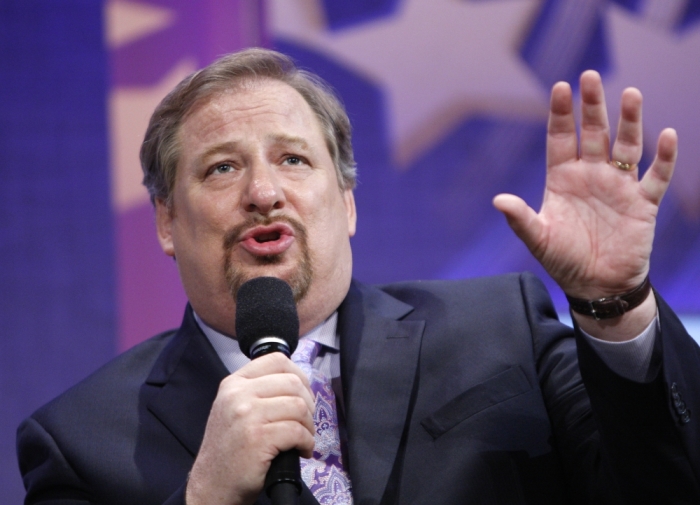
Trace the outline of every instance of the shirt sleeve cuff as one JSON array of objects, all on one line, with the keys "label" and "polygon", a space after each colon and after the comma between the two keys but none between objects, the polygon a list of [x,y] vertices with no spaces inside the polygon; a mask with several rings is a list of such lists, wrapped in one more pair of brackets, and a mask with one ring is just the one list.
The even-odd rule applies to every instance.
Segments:
[{"label": "shirt sleeve cuff", "polygon": [[646,380],[652,356],[656,337],[659,331],[659,320],[658,316],[637,336],[631,340],[623,342],[609,342],[594,337],[581,330],[581,332],[601,359],[612,371],[625,378],[635,382],[642,383]]}]

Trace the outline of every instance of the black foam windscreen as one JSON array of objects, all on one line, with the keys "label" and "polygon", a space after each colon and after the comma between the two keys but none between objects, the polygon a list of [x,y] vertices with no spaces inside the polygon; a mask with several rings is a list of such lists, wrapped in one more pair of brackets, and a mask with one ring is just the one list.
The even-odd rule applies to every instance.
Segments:
[{"label": "black foam windscreen", "polygon": [[236,335],[241,351],[250,358],[251,347],[259,338],[275,336],[280,338],[288,344],[290,353],[296,349],[298,341],[299,323],[295,302],[291,287],[283,280],[273,277],[258,277],[245,282],[239,289],[237,294],[236,311]]}]

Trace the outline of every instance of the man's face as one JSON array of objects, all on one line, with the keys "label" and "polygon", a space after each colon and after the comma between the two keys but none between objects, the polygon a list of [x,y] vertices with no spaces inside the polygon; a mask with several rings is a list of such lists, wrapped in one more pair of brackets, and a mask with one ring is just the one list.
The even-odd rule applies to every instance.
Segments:
[{"label": "man's face", "polygon": [[176,257],[185,290],[195,310],[208,324],[226,333],[233,334],[235,307],[234,296],[242,282],[259,276],[276,276],[290,283],[297,299],[302,332],[310,330],[338,307],[349,287],[352,262],[349,241],[355,230],[355,210],[352,190],[339,190],[336,172],[318,120],[301,95],[288,85],[277,81],[266,80],[246,84],[233,91],[219,95],[194,110],[179,130],[180,154],[171,210],[158,201],[156,209],[159,239],[166,254]]}]

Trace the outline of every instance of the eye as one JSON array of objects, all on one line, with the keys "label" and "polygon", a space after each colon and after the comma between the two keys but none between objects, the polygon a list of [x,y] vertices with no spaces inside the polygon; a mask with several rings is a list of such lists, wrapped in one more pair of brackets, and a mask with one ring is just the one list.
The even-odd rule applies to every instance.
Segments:
[{"label": "eye", "polygon": [[301,157],[293,155],[290,155],[284,158],[283,164],[295,166],[307,163],[305,159]]},{"label": "eye", "polygon": [[228,163],[221,163],[219,164],[214,166],[211,171],[212,174],[220,174],[229,173],[234,171],[234,168],[232,164]]}]

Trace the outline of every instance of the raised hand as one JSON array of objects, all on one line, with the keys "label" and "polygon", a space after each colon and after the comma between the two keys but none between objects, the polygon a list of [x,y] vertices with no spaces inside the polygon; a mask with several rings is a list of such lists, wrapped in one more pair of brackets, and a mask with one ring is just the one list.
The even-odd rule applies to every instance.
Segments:
[{"label": "raised hand", "polygon": [[580,143],[577,138],[570,85],[563,82],[557,83],[552,91],[547,143],[547,174],[545,192],[541,209],[538,214],[521,199],[513,195],[502,194],[495,197],[494,205],[505,214],[510,225],[548,272],[567,294],[579,298],[591,299],[623,293],[637,287],[647,275],[658,207],[671,179],[677,151],[677,137],[674,130],[666,129],[660,134],[655,160],[640,182],[636,165],[642,157],[642,95],[637,89],[629,88],[623,91],[620,122],[610,158],[610,135],[602,83],[598,72],[588,71],[581,75],[582,114]]}]

